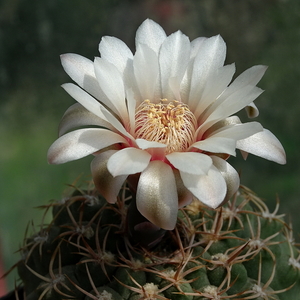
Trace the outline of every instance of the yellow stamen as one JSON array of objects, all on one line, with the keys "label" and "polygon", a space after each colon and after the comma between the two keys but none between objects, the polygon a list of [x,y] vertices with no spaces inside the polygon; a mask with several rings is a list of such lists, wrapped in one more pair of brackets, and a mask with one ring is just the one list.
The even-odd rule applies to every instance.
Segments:
[{"label": "yellow stamen", "polygon": [[162,99],[160,103],[153,103],[148,100],[143,101],[136,110],[135,118],[136,124],[136,128],[135,132],[136,138],[141,138],[150,141],[154,141],[163,143],[167,145],[166,152],[169,153],[177,151],[185,151],[194,141],[194,137],[197,125],[196,119],[194,115],[186,105],[178,101],[169,101],[166,99]]}]

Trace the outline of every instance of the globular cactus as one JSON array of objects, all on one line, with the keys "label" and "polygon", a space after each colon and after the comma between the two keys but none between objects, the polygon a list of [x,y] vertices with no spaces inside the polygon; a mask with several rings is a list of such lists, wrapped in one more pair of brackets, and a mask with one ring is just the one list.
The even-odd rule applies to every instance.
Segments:
[{"label": "globular cactus", "polygon": [[271,213],[265,204],[249,190],[240,186],[239,174],[227,161],[230,156],[235,156],[238,148],[246,160],[248,153],[282,164],[286,162],[285,151],[276,137],[257,122],[242,122],[236,113],[245,108],[250,118],[258,116],[258,110],[253,102],[263,91],[256,86],[268,68],[261,65],[253,66],[232,80],[235,70],[235,64],[225,65],[226,45],[220,35],[209,38],[200,37],[192,41],[180,31],[168,36],[160,25],[147,18],[136,32],[136,52],[132,53],[125,43],[115,37],[103,37],[99,45],[100,56],[92,61],[79,55],[70,53],[61,56],[63,68],[76,84],[67,83],[62,86],[78,103],[73,105],[65,112],[59,126],[59,137],[48,149],[48,161],[52,164],[61,164],[93,154],[91,173],[95,188],[77,189],[69,197],[45,207],[53,210],[53,221],[49,224],[42,224],[31,237],[26,237],[21,251],[22,259],[17,265],[27,300],[82,299],[123,300],[156,299],[296,299],[300,288],[298,253],[291,229],[275,211]]},{"label": "globular cactus", "polygon": [[[22,258],[18,265],[18,270],[27,300],[48,299],[101,299],[105,300],[172,299],[180,300],[187,299],[299,299],[300,286],[299,269],[299,252],[293,238],[292,228],[284,222],[282,215],[277,215],[278,204],[274,212],[270,212],[265,203],[246,187],[241,187],[228,203],[221,208],[215,210],[203,206],[198,200],[179,210],[177,224],[173,231],[167,231],[148,247],[145,243],[140,243],[130,233],[131,220],[128,208],[134,199],[125,186],[119,196],[116,204],[109,204],[92,188],[84,190],[76,189],[70,197],[46,206],[47,210],[52,209],[53,219],[49,225],[42,224],[38,232],[25,239],[21,250]],[[155,234],[156,228],[149,226],[149,230]]]}]

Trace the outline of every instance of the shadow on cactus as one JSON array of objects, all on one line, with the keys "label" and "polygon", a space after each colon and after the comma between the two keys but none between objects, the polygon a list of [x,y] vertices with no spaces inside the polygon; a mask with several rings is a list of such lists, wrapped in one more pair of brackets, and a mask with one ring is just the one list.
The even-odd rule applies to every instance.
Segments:
[{"label": "shadow on cactus", "polygon": [[282,164],[286,162],[284,149],[276,137],[258,122],[243,122],[235,114],[245,107],[249,118],[258,116],[258,110],[253,101],[263,92],[256,85],[265,73],[266,66],[255,66],[233,79],[235,64],[225,65],[226,45],[221,37],[198,38],[190,42],[187,36],[179,31],[168,36],[158,24],[148,19],[137,30],[135,55],[119,38],[103,37],[99,45],[100,56],[93,61],[76,54],[65,54],[60,57],[66,73],[78,84],[68,83],[62,86],[77,102],[66,111],[59,126],[59,138],[48,148],[49,163],[58,164],[94,155],[91,166],[94,187],[82,189],[75,187],[71,197],[45,207],[53,210],[53,220],[50,225],[42,225],[39,232],[26,239],[21,250],[23,260],[17,265],[27,299],[102,299],[106,300],[171,299],[288,299],[295,298],[300,289],[298,251],[295,246],[291,229],[277,213],[278,205],[272,214],[264,203],[245,187],[241,187],[238,173],[227,161],[230,156],[235,156],[237,148],[246,160],[248,153]]}]

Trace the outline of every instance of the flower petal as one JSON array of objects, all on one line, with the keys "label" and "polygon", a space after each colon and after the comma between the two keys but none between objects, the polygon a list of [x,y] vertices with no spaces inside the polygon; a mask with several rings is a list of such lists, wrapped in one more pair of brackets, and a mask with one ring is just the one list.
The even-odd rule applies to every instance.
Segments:
[{"label": "flower petal", "polygon": [[193,199],[194,196],[193,195],[185,186],[181,178],[179,170],[173,169],[173,172],[175,177],[177,189],[178,199],[178,207],[180,208],[185,206],[191,203]]},{"label": "flower petal", "polygon": [[235,64],[225,66],[221,67],[211,74],[207,79],[206,85],[204,87],[202,96],[195,109],[194,114],[197,118],[203,113],[205,109],[219,97],[226,88],[232,79],[235,72]]},{"label": "flower petal", "polygon": [[134,73],[138,88],[142,99],[144,100],[148,99],[152,102],[158,95],[157,87],[158,85],[159,71],[158,58],[155,52],[146,45],[142,44],[138,46],[136,53],[134,57],[133,64]]},{"label": "flower petal", "polygon": [[93,113],[100,118],[106,120],[106,119],[101,111],[102,104],[100,103],[85,91],[76,85],[71,83],[67,83],[62,85],[62,86],[67,93],[83,106],[88,110]]},{"label": "flower petal", "polygon": [[133,78],[134,78],[133,73],[133,65],[132,67],[133,59],[133,54],[129,48],[124,42],[117,38],[108,36],[104,36],[99,45],[99,51],[101,54],[101,58],[105,59],[108,62],[114,65],[117,69],[121,75],[126,88],[132,88],[135,84]]},{"label": "flower petal", "polygon": [[202,41],[201,46],[195,58],[192,76],[191,81],[191,85],[188,103],[189,106],[192,111],[195,111],[200,99],[202,96],[205,86],[208,82],[208,78],[219,68],[223,66],[226,54],[226,45],[224,41],[221,36],[218,35],[213,37],[206,39]]},{"label": "flower petal", "polygon": [[193,152],[174,152],[167,155],[166,156],[166,157],[173,166],[177,169],[184,172],[197,175],[202,175],[207,174],[212,164],[212,162],[211,158],[207,155],[201,153]]},{"label": "flower petal", "polygon": [[73,98],[81,104],[87,109],[105,121],[109,122],[115,129],[125,136],[126,136],[131,139],[133,139],[133,137],[128,133],[124,127],[117,118],[100,103],[92,97],[79,87],[71,83],[66,83],[68,84],[63,84],[62,86]]},{"label": "flower petal", "polygon": [[255,100],[255,99],[264,91],[257,87],[247,86],[238,90],[230,95],[225,99],[224,93],[208,108],[203,117],[204,121],[200,128],[201,132],[203,132],[211,126],[217,122],[232,115],[237,112],[244,108]]},{"label": "flower petal", "polygon": [[236,142],[235,139],[224,137],[215,137],[213,136],[201,141],[199,141],[191,145],[191,148],[194,147],[204,151],[207,151],[213,153],[224,153],[235,156],[236,154],[235,150],[236,146]]},{"label": "flower petal", "polygon": [[221,205],[225,197],[227,192],[227,188],[225,180],[218,169],[216,167],[212,166],[207,175],[197,175],[189,174],[184,172],[180,172],[180,174],[184,184],[191,193],[203,203],[209,207],[216,208]]},{"label": "flower petal", "polygon": [[177,31],[166,38],[163,43],[160,50],[159,55],[159,63],[161,78],[161,98],[174,99],[174,96],[170,87],[169,82],[169,78],[175,78],[178,83],[178,91],[179,89],[179,85],[185,73],[185,71],[189,62],[190,52],[190,43],[188,37],[183,34],[179,31]]},{"label": "flower petal", "polygon": [[121,74],[115,66],[109,62],[104,59],[96,57],[94,63],[95,69],[95,73],[100,86],[103,91],[109,100],[109,102],[103,104],[106,105],[119,115],[118,116],[125,122],[128,122],[128,114],[125,99],[125,89],[123,81]]},{"label": "flower petal", "polygon": [[238,116],[235,115],[224,119],[216,123],[207,130],[204,135],[204,138],[209,136],[216,132],[224,127],[231,125],[242,124]]},{"label": "flower petal", "polygon": [[218,99],[206,112],[204,117],[205,121],[202,125],[202,132],[210,126],[212,126],[215,122],[227,117],[237,112],[243,108],[252,105],[253,101],[264,91],[255,86],[260,80],[264,74],[267,68],[266,66],[258,65],[259,66],[254,66],[248,69],[238,76],[233,82],[222,94]]},{"label": "flower petal", "polygon": [[166,145],[162,143],[153,141],[149,141],[144,139],[136,139],[135,141],[139,148],[143,150],[151,148],[166,148]]},{"label": "flower petal", "polygon": [[227,187],[227,192],[224,200],[225,201],[221,203],[221,205],[225,204],[224,202],[226,202],[235,194],[239,187],[240,183],[240,179],[238,174],[236,170],[225,160],[219,157],[215,156],[211,156],[214,166],[218,169],[225,180]]},{"label": "flower petal", "polygon": [[[129,129],[131,128],[125,128],[121,122],[111,113],[104,107],[102,107],[101,110],[103,114],[107,120],[109,122],[110,122],[113,127],[123,135],[127,137],[132,140],[134,140],[134,139],[129,132]],[[130,124],[126,123],[124,123],[128,126]]]},{"label": "flower petal", "polygon": [[254,103],[253,101],[252,103],[251,103],[247,106],[246,107],[246,111],[249,118],[254,118],[258,116],[259,115],[259,111],[255,104]]},{"label": "flower petal", "polygon": [[113,177],[107,168],[107,163],[110,157],[118,151],[116,150],[109,150],[99,154],[92,160],[91,165],[91,170],[95,186],[101,195],[110,203],[114,203],[117,201],[117,197],[122,186],[127,177],[128,176],[123,176],[125,175]]},{"label": "flower petal", "polygon": [[149,141],[142,139],[136,139],[136,144],[140,149],[145,150],[152,156],[152,160],[164,160],[165,158],[165,154],[166,146],[165,144],[153,141]]},{"label": "flower petal", "polygon": [[116,66],[120,73],[123,74],[127,66],[128,62],[128,61],[133,59],[133,55],[131,51],[127,45],[121,40],[117,38],[109,36],[103,36],[99,45],[99,51],[101,55],[101,58],[103,58],[107,61]]},{"label": "flower petal", "polygon": [[59,164],[74,160],[76,160],[91,154],[104,148],[117,143],[123,143],[127,144],[127,141],[120,135],[110,131],[106,129],[94,128],[89,128],[87,129],[81,129],[70,132],[62,136],[55,141],[50,147],[48,151],[48,159],[49,163],[54,164]]},{"label": "flower petal", "polygon": [[128,109],[129,123],[129,133],[132,135],[134,135],[135,129],[135,110],[137,101],[136,100],[132,89],[128,89],[126,92],[126,96]]},{"label": "flower petal", "polygon": [[260,123],[256,122],[247,122],[249,123],[241,124],[229,125],[218,129],[210,134],[209,136],[202,140],[193,144],[191,147],[195,147],[202,150],[207,151],[214,153],[225,153],[231,155],[235,155],[236,141],[250,136],[258,132],[264,130]]},{"label": "flower petal", "polygon": [[262,125],[258,122],[247,122],[249,123],[231,125],[225,126],[221,128],[220,128],[209,135],[209,137],[221,137],[232,138],[236,140],[238,140],[243,139],[263,130],[263,129]]},{"label": "flower petal", "polygon": [[251,86],[254,87],[260,81],[267,69],[267,66],[261,65],[256,65],[246,70],[235,79],[232,83],[226,90],[222,96],[226,98],[233,93],[234,93],[238,90],[243,88],[247,86]]},{"label": "flower petal", "polygon": [[147,168],[141,173],[138,185],[136,199],[138,209],[142,215],[155,225],[167,230],[172,230],[175,226],[177,218],[178,206],[178,199],[176,183],[172,169],[170,166],[161,161],[155,160],[157,161],[151,161]]},{"label": "flower petal", "polygon": [[190,57],[191,59],[195,58],[203,45],[204,41],[208,40],[207,39],[206,37],[199,37],[195,38],[195,39],[191,41],[191,53]]},{"label": "flower petal", "polygon": [[61,55],[61,62],[63,67],[66,72],[76,83],[90,94],[96,98],[101,99],[103,98],[103,94],[100,88],[94,72],[94,65],[92,61],[82,56],[77,54],[70,53]]},{"label": "flower petal", "polygon": [[162,27],[158,24],[152,20],[148,19],[141,24],[136,33],[136,47],[137,49],[140,44],[144,44],[146,45],[157,53],[158,53],[159,50],[161,45],[166,38],[166,34]]},{"label": "flower petal", "polygon": [[237,148],[241,150],[261,157],[275,162],[281,164],[286,164],[286,155],[284,150],[281,144],[277,138],[269,130],[265,129],[264,130],[253,135],[245,139],[239,140],[237,143]]},{"label": "flower petal", "polygon": [[208,39],[204,37],[198,37],[191,42],[190,47],[190,60],[188,64],[187,68],[180,84],[180,89],[181,101],[189,105],[189,96],[192,78],[193,74],[193,70],[195,58],[196,56],[200,50],[204,42],[204,41]]},{"label": "flower petal", "polygon": [[113,126],[108,122],[107,121],[102,119],[95,114],[85,108],[80,104],[79,103],[75,103],[75,104],[69,107],[63,116],[61,121],[59,125],[59,136],[61,136],[71,129],[74,129],[83,126],[98,126],[107,128],[111,130],[114,130]]},{"label": "flower petal", "polygon": [[148,152],[135,148],[125,148],[119,151],[110,157],[108,162],[107,167],[110,173],[114,176],[124,175],[128,175],[137,173],[141,172],[148,166],[151,156]]}]

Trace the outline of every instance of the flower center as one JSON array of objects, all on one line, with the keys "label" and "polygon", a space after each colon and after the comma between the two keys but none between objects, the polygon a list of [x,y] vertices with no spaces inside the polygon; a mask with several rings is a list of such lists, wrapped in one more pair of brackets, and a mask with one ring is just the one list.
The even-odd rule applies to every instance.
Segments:
[{"label": "flower center", "polygon": [[194,115],[190,110],[188,106],[178,101],[169,101],[166,99],[162,99],[160,103],[152,103],[148,100],[143,101],[136,110],[135,116],[136,126],[135,133],[137,138],[141,138],[150,141],[154,141],[166,144],[167,145],[166,150],[167,154],[176,151],[185,151],[194,141],[194,137],[197,125],[197,121]]}]

